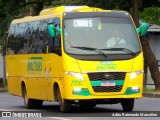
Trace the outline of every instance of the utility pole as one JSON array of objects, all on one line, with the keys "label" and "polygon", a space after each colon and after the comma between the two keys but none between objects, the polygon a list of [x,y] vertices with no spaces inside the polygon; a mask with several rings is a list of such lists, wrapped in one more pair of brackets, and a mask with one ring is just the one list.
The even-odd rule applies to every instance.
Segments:
[{"label": "utility pole", "polygon": [[5,59],[3,55],[2,54],[3,49],[1,45],[0,48],[0,63],[1,61],[0,65],[1,63],[0,68],[0,73],[1,71],[0,75],[1,73],[0,77],[4,80],[2,82],[2,86],[5,86],[5,72],[4,74],[5,68]]}]

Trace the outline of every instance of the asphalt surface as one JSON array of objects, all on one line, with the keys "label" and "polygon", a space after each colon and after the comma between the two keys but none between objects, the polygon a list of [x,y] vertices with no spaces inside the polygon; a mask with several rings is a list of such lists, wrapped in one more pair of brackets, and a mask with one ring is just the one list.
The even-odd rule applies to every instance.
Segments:
[{"label": "asphalt surface", "polygon": [[[19,97],[8,94],[8,92],[0,92],[0,113],[1,111],[6,112],[19,113],[23,114],[24,113],[39,113],[44,117],[47,119],[64,120],[81,120],[85,119],[89,120],[94,119],[92,120],[102,119],[102,120],[110,117],[110,119],[115,119],[118,117],[118,120],[121,120],[122,117],[122,113],[124,113],[120,104],[110,105],[102,104],[104,105],[98,105],[94,108],[90,108],[86,109],[80,108],[76,106],[73,106],[72,109],[71,113],[62,113],[60,112],[58,103],[54,102],[44,102],[43,107],[40,109],[25,109],[23,101],[23,99]],[[151,117],[147,116],[147,119],[145,115],[145,120],[148,119],[156,119],[158,120],[158,117],[154,116],[154,114],[158,116],[160,116],[160,99],[144,97],[140,99],[136,99],[135,102],[134,111],[133,109],[132,115],[141,114],[139,113],[151,114]],[[139,119],[143,119],[143,117],[137,116],[139,117],[135,116],[134,117],[134,120]],[[129,116],[128,118],[127,114],[124,118],[123,116],[124,119],[130,118],[130,117],[133,118],[133,117]],[[43,118],[39,118],[37,119],[41,119]],[[120,115],[121,115],[121,116],[117,116]]]}]

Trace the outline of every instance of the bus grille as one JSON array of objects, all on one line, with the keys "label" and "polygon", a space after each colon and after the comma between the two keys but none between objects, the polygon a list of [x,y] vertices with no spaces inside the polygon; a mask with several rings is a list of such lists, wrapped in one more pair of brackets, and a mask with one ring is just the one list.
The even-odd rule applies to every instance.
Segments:
[{"label": "bus grille", "polygon": [[[113,81],[120,80],[125,80],[125,77],[126,73],[124,72],[95,72],[93,73],[88,73],[88,78],[89,76],[90,81],[102,81],[115,80]],[[96,92],[119,92],[121,91],[123,86],[92,86],[92,87],[95,93]]]},{"label": "bus grille", "polygon": [[104,86],[94,86],[92,87],[95,93],[96,92],[120,92],[122,88],[122,86],[106,86],[108,87]]},{"label": "bus grille", "polygon": [[[126,73],[124,72],[96,72],[94,73],[88,73],[88,74],[90,81],[103,80],[124,80],[125,78]],[[108,77],[105,75],[110,75]]]}]

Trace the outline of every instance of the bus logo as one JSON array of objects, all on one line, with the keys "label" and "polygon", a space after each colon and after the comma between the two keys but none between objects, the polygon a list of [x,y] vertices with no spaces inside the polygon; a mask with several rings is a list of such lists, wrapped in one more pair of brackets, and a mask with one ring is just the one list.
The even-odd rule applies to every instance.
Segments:
[{"label": "bus logo", "polygon": [[28,71],[35,72],[43,71],[42,70],[42,57],[30,57],[28,61]]},{"label": "bus logo", "polygon": [[107,79],[113,79],[113,75],[109,74],[104,74],[104,77]]}]

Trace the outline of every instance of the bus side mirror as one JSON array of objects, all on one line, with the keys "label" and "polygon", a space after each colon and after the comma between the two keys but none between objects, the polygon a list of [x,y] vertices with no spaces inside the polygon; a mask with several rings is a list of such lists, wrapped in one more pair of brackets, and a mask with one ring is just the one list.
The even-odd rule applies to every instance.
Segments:
[{"label": "bus side mirror", "polygon": [[142,36],[145,36],[147,34],[148,24],[146,23],[142,23],[140,27],[136,28],[137,33]]},{"label": "bus side mirror", "polygon": [[56,35],[58,35],[62,33],[62,29],[60,28],[55,27],[53,24],[49,24],[51,25],[48,25],[47,30],[50,37],[56,37]]},{"label": "bus side mirror", "polygon": [[55,29],[54,25],[50,24],[49,26],[48,24],[47,30],[50,37],[55,37],[55,32],[54,27]]}]

